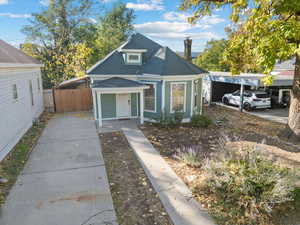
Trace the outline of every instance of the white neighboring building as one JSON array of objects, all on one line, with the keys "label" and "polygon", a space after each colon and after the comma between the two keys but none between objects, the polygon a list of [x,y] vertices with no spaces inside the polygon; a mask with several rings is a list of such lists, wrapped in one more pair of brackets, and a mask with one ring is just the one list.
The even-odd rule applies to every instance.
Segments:
[{"label": "white neighboring building", "polygon": [[41,72],[41,66],[40,62],[1,40],[0,41],[0,161],[6,156],[25,133],[32,125],[34,120],[40,116],[44,109],[43,102],[43,96]]}]

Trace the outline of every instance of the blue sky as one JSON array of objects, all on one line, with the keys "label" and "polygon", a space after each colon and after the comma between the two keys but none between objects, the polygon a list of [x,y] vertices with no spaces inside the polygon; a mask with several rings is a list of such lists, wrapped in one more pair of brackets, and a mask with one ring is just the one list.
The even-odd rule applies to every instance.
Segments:
[{"label": "blue sky", "polygon": [[[114,3],[120,1],[126,3],[127,7],[135,9],[136,18],[134,23],[137,31],[142,33],[163,45],[171,48],[176,51],[183,51],[183,40],[189,35],[193,40],[193,51],[202,51],[206,42],[212,38],[217,39],[227,37],[223,29],[230,24],[229,17],[230,9],[224,9],[213,12],[212,16],[201,19],[196,25],[192,26],[186,22],[187,14],[178,10],[180,0],[102,0],[104,8],[110,9]],[[0,0],[0,38],[16,46],[24,41],[25,37],[20,31],[24,25],[28,24],[28,19],[30,19],[31,13],[38,12],[47,6],[47,0]]]}]

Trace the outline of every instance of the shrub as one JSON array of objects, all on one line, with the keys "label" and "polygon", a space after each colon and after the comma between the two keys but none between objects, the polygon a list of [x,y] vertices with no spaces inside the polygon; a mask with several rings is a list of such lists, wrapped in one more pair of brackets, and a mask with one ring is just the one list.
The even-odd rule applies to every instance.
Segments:
[{"label": "shrub", "polygon": [[[223,148],[224,152],[219,152],[217,156],[207,161],[204,167],[205,175],[204,188],[215,196],[217,204],[221,208],[217,215],[227,222],[225,224],[271,224],[270,220],[270,216],[274,208],[278,208],[287,202],[293,201],[295,194],[296,184],[295,186],[296,177],[295,173],[289,169],[283,167],[264,157],[255,149],[241,149],[233,151],[229,149]],[[194,190],[199,191],[200,185],[199,188]]]},{"label": "shrub", "polygon": [[175,111],[174,116],[174,120],[175,124],[179,125],[179,123],[180,125],[182,121],[184,116],[184,113],[180,111]]},{"label": "shrub", "polygon": [[212,124],[213,122],[211,118],[209,116],[205,115],[194,114],[191,119],[191,125],[194,127],[203,127],[205,128]]},{"label": "shrub", "polygon": [[201,159],[200,155],[202,151],[202,147],[200,145],[196,145],[192,146],[184,146],[180,148],[176,149],[176,152],[173,157],[181,161],[187,165],[193,167],[200,167],[201,165]]},{"label": "shrub", "polygon": [[157,119],[157,121],[160,127],[167,128],[171,128],[176,126],[177,125],[181,124],[181,123],[183,119],[183,113],[179,111],[175,111],[174,115],[170,115],[163,112],[161,112],[161,116]]}]

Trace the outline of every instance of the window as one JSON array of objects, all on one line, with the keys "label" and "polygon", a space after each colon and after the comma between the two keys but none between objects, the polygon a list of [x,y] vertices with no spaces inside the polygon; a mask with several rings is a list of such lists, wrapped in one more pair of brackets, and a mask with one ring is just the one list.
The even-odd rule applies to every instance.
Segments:
[{"label": "window", "polygon": [[13,99],[16,100],[18,99],[17,85],[15,84],[13,84],[12,87],[13,95]]},{"label": "window", "polygon": [[145,105],[144,107],[145,111],[156,112],[156,88],[155,84],[147,84],[149,87],[149,89],[145,89],[144,92],[144,99]]},{"label": "window", "polygon": [[184,83],[172,83],[171,86],[171,113],[177,111],[185,112],[185,107],[186,89],[186,84]]},{"label": "window", "polygon": [[34,104],[34,100],[33,93],[32,82],[33,81],[29,80],[29,88],[31,100],[32,107]]},{"label": "window", "polygon": [[140,64],[141,62],[141,54],[137,53],[127,53],[127,63],[132,64]]},{"label": "window", "polygon": [[37,78],[38,91],[42,90],[41,89],[40,84],[40,80],[41,79]]}]

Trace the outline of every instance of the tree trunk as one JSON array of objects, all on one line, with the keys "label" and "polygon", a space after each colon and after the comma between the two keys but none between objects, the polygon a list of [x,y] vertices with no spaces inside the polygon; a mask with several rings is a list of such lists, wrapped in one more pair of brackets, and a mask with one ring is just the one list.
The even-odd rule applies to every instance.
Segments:
[{"label": "tree trunk", "polygon": [[294,78],[293,85],[291,93],[290,106],[289,110],[288,127],[287,138],[295,140],[300,141],[300,56],[298,52],[296,55],[296,60],[294,74]]}]

